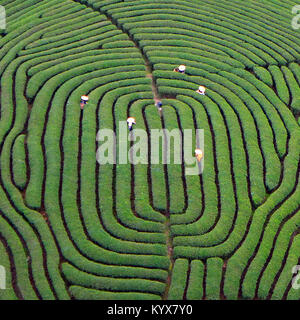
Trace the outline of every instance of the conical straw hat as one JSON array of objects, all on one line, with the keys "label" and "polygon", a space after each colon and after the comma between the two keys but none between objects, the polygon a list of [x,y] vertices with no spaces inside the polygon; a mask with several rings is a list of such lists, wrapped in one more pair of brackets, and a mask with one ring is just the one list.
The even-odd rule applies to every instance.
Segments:
[{"label": "conical straw hat", "polygon": [[199,163],[203,157],[203,153],[201,149],[196,149],[195,152],[196,157],[198,161]]},{"label": "conical straw hat", "polygon": [[127,122],[135,122],[135,118],[133,117],[129,117],[127,120]]}]

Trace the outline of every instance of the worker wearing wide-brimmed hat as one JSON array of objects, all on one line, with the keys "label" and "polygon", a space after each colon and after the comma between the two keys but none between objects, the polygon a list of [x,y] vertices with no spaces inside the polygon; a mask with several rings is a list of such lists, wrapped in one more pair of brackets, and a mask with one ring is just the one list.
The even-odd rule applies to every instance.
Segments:
[{"label": "worker wearing wide-brimmed hat", "polygon": [[181,73],[185,73],[186,69],[186,66],[185,65],[181,65],[178,67],[178,71]]},{"label": "worker wearing wide-brimmed hat", "polygon": [[130,131],[132,131],[133,127],[133,124],[136,124],[136,121],[134,117],[128,117],[127,122],[129,130]]},{"label": "worker wearing wide-brimmed hat", "polygon": [[185,65],[181,65],[173,70],[176,72],[178,72],[184,74],[186,70],[186,66]]},{"label": "worker wearing wide-brimmed hat", "polygon": [[80,106],[83,111],[84,105],[86,105],[88,103],[89,97],[85,95],[81,96]]},{"label": "worker wearing wide-brimmed hat", "polygon": [[203,151],[202,150],[197,148],[196,150],[195,148],[195,157],[196,157],[198,162],[200,162],[203,157]]},{"label": "worker wearing wide-brimmed hat", "polygon": [[196,92],[202,95],[206,95],[205,94],[206,89],[205,86],[199,86],[198,90],[196,90]]}]

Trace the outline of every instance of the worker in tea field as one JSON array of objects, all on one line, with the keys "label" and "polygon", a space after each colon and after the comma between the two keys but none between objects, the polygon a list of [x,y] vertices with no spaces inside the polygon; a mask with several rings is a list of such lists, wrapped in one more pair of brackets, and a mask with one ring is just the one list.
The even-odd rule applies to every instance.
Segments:
[{"label": "worker in tea field", "polygon": [[178,72],[184,74],[186,69],[186,66],[184,65],[180,65],[180,66],[175,68],[173,71]]},{"label": "worker in tea field", "polygon": [[89,97],[84,95],[80,97],[82,98],[81,99],[80,104],[81,110],[83,110],[85,105],[88,103]]},{"label": "worker in tea field", "polygon": [[129,131],[132,131],[134,123],[135,125],[136,123],[136,121],[134,117],[129,117],[127,120]]},{"label": "worker in tea field", "polygon": [[206,88],[203,86],[199,86],[198,90],[196,90],[196,92],[202,95],[205,95]]},{"label": "worker in tea field", "polygon": [[162,109],[162,102],[159,100],[158,100],[155,105],[159,110],[160,112]]},{"label": "worker in tea field", "polygon": [[184,74],[186,69],[186,66],[185,65],[181,65],[173,70],[176,72],[178,72]]},{"label": "worker in tea field", "polygon": [[200,162],[203,157],[203,153],[202,150],[197,148],[196,150],[195,148],[195,157],[196,157],[198,162]]}]

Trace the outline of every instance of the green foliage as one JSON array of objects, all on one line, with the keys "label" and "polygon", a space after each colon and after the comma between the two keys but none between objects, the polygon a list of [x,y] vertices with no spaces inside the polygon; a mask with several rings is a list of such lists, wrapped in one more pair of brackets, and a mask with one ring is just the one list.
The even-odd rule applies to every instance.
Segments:
[{"label": "green foliage", "polygon": [[187,293],[187,299],[190,300],[201,300],[203,297],[203,285],[204,269],[204,265],[202,261],[198,260],[192,260],[191,263],[191,267],[188,286]]},{"label": "green foliage", "polygon": [[281,69],[284,75],[287,85],[289,88],[291,95],[292,100],[291,105],[292,111],[296,114],[300,112],[300,88],[299,84],[295,78],[292,72],[289,68],[285,67],[282,67]]},{"label": "green foliage", "polygon": [[285,104],[289,104],[290,98],[289,91],[282,73],[279,67],[277,66],[271,66],[270,65],[269,70],[272,75],[277,93],[279,97]]},{"label": "green foliage", "polygon": [[160,295],[164,290],[165,284],[157,281],[138,279],[126,279],[108,278],[90,275],[79,270],[69,264],[65,263],[62,266],[62,270],[65,276],[69,282],[73,285],[85,286],[89,288],[107,291],[140,292],[150,293]]},{"label": "green foliage", "polygon": [[78,286],[70,286],[69,291],[70,289],[70,293],[75,299],[80,300],[160,300],[160,297],[157,295],[145,293],[127,292],[117,292],[103,291],[91,289],[86,288]]},{"label": "green foliage", "polygon": [[13,149],[13,176],[15,184],[21,189],[23,190],[26,184],[27,180],[26,156],[25,151],[25,135],[19,135],[15,141]]},{"label": "green foliage", "polygon": [[222,274],[223,260],[219,258],[209,258],[211,259],[207,259],[207,266],[206,287],[206,296],[208,300],[219,300],[220,298],[220,287],[222,276]]},{"label": "green foliage", "polygon": [[266,69],[262,67],[257,67],[257,66],[253,68],[253,70],[256,76],[263,82],[270,86],[273,86],[273,79],[269,71]]},{"label": "green foliage", "polygon": [[187,279],[187,275],[189,264],[188,260],[182,259],[177,259],[174,264],[174,266],[172,272],[172,277],[168,295],[168,300],[182,300],[183,298],[185,286]]}]

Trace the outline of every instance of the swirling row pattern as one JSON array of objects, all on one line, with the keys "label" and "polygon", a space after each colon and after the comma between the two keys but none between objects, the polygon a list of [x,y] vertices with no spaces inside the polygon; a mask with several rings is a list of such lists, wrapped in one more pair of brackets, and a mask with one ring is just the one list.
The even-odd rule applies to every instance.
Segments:
[{"label": "swirling row pattern", "polygon": [[[300,292],[291,288],[292,268],[300,262],[299,214],[300,202],[299,187],[300,41],[299,32],[290,28],[292,1],[207,1],[201,5],[195,0],[128,1],[112,0],[64,0],[24,1],[0,1],[7,13],[7,28],[0,38],[1,105],[0,134],[0,264],[6,267],[8,288],[0,291],[1,299],[299,299]],[[205,129],[205,167],[202,175],[186,176],[184,164],[99,165],[96,160],[98,130],[104,128],[118,132],[120,123],[130,116],[135,116],[138,128],[150,133],[151,129],[179,129],[183,137],[185,129]],[[90,100],[84,111],[80,111],[78,102],[83,93],[89,95]],[[162,99],[163,111],[160,116],[152,99]],[[187,66],[186,74],[172,72],[180,63]],[[195,92],[200,84],[208,88],[204,97]]]}]

